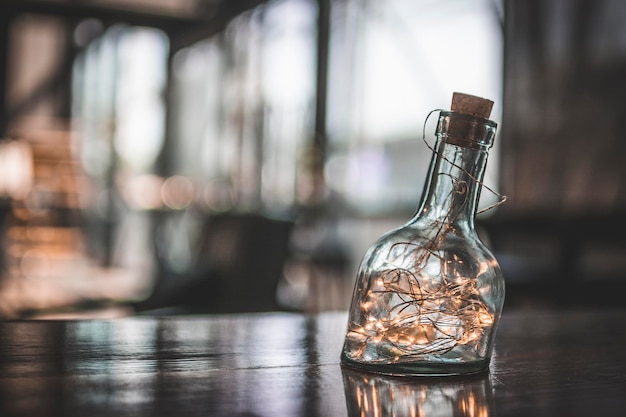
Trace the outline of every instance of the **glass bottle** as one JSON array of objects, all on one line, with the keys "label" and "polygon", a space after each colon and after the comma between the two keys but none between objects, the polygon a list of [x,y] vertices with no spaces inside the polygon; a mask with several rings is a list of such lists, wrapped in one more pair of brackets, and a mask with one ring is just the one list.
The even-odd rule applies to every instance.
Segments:
[{"label": "glass bottle", "polygon": [[384,235],[371,246],[361,261],[349,313],[348,327],[341,356],[343,364],[378,373],[406,375],[455,375],[479,373],[488,369],[494,342],[494,336],[504,300],[504,280],[497,261],[476,233],[474,221],[489,150],[493,143],[497,125],[488,119],[493,101],[454,92],[451,111],[441,111],[436,130],[437,140],[423,199],[420,208],[408,223]]}]

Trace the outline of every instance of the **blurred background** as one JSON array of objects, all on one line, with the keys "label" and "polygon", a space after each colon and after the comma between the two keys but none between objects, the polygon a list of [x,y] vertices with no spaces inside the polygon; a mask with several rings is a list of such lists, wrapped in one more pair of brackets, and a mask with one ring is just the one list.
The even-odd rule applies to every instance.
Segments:
[{"label": "blurred background", "polygon": [[[437,115],[425,120],[431,109],[448,108],[454,90],[489,98],[495,102],[492,118],[500,125],[484,182],[510,200],[478,217],[479,231],[500,262],[507,280],[507,308],[553,305],[622,305],[626,281],[626,140],[621,125],[626,118],[626,47],[625,2],[616,0],[52,0],[2,0],[0,8],[0,318],[116,317],[135,314],[218,313],[286,310],[310,312],[348,308],[358,262],[375,238],[410,219],[419,204],[431,153],[422,139],[423,128],[431,141]],[[483,208],[497,201],[496,196],[482,192]]]}]

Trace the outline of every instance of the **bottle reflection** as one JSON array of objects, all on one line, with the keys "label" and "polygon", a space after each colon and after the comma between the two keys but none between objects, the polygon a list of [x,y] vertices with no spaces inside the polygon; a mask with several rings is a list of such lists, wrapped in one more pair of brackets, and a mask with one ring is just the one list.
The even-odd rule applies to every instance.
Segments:
[{"label": "bottle reflection", "polygon": [[385,376],[360,372],[352,369],[342,368],[343,379],[349,417],[377,417],[381,416],[396,417],[404,416],[427,417],[495,417],[495,409],[493,400],[492,389],[488,374],[477,376],[458,378],[454,377],[422,379],[418,378]]}]

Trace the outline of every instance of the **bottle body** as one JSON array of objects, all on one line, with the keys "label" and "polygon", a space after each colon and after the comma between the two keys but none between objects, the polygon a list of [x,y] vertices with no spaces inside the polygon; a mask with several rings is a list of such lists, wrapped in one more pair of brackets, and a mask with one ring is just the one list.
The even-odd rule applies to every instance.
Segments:
[{"label": "bottle body", "polygon": [[[438,131],[439,145],[431,166],[431,178],[426,190],[424,203],[411,221],[379,238],[366,253],[359,268],[350,309],[348,327],[342,353],[342,363],[370,371],[388,374],[456,375],[477,373],[488,369],[496,329],[504,299],[504,280],[496,259],[479,239],[474,229],[474,217],[489,147],[494,137],[484,141],[484,146],[468,147],[446,141],[446,124],[440,120]],[[439,117],[457,117],[447,113]]]},{"label": "bottle body", "polygon": [[503,302],[504,281],[496,260],[478,239],[472,239],[455,230],[437,238],[437,225],[427,224],[423,221],[418,221],[389,233],[378,240],[368,251],[361,265],[353,299],[343,353],[343,361],[371,371],[395,374],[464,374],[481,372],[487,368],[493,344],[493,334]]}]

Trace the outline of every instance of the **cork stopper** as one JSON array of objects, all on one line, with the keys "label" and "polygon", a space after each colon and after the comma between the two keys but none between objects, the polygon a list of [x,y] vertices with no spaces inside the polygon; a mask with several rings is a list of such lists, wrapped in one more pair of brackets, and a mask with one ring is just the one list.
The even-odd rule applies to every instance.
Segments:
[{"label": "cork stopper", "polygon": [[488,119],[490,115],[494,102],[490,100],[483,98],[463,93],[455,92],[454,91],[452,99],[451,110],[454,112],[473,116]]},{"label": "cork stopper", "polygon": [[447,116],[444,124],[439,126],[439,131],[443,133],[445,130],[445,142],[459,146],[473,148],[477,149],[486,144],[490,145],[493,138],[487,140],[487,124],[495,125],[489,119],[494,102],[484,98],[462,93],[454,92],[453,94],[451,108],[452,113]]}]

